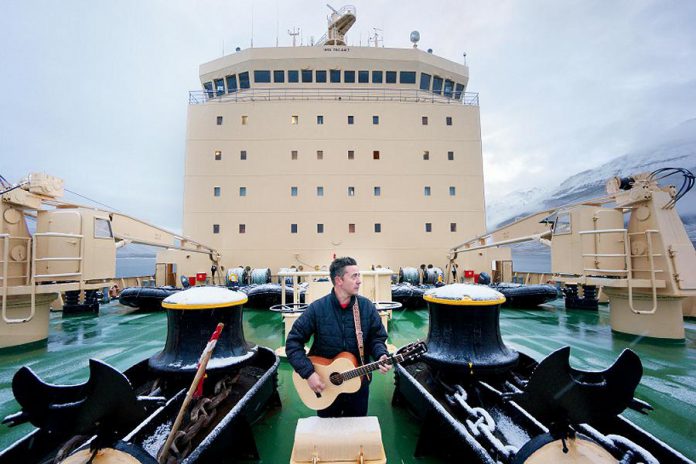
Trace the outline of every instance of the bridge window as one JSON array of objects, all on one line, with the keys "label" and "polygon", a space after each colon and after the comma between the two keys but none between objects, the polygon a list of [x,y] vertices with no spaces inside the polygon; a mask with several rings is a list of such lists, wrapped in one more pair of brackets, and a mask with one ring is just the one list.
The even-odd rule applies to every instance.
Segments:
[{"label": "bridge window", "polygon": [[446,125],[448,126],[452,126],[452,118],[451,116],[447,116],[446,119]]},{"label": "bridge window", "polygon": [[240,89],[249,89],[250,87],[249,73],[248,72],[244,72],[239,74],[239,85]]},{"label": "bridge window", "polygon": [[319,197],[323,197],[324,195],[324,187],[322,186],[317,186],[316,191],[316,195]]},{"label": "bridge window", "polygon": [[457,224],[455,223],[450,223],[450,231],[452,232],[456,232],[457,230]]},{"label": "bridge window", "polygon": [[449,195],[451,196],[455,196],[456,194],[456,187],[454,186],[450,186],[449,189]]},{"label": "bridge window", "polygon": [[317,70],[316,73],[316,82],[319,83],[326,83],[327,79],[327,74],[326,70]]},{"label": "bridge window", "polygon": [[340,70],[336,69],[331,69],[329,73],[330,75],[330,82],[333,83],[340,83],[341,81],[341,74]]},{"label": "bridge window", "polygon": [[271,81],[271,74],[269,70],[254,70],[254,82],[257,83],[270,83]]},{"label": "bridge window", "polygon": [[347,123],[350,125],[353,125],[354,123],[354,116],[352,115],[348,115],[347,119]]},{"label": "bridge window", "polygon": [[375,70],[373,71],[372,72],[372,83],[382,83],[383,81],[383,72],[381,71]]},{"label": "bridge window", "polygon": [[429,233],[432,232],[432,223],[425,223],[425,232]]},{"label": "bridge window", "polygon": [[319,125],[323,125],[324,121],[324,119],[323,115],[317,115],[317,124]]},{"label": "bridge window", "polygon": [[247,158],[247,151],[245,150],[241,150],[240,153],[240,160],[246,160]]},{"label": "bridge window", "polygon": [[454,160],[454,152],[452,151],[448,151],[448,160],[450,161]]},{"label": "bridge window", "polygon": [[386,71],[386,83],[396,83],[397,81],[397,75],[396,71]]},{"label": "bridge window", "polygon": [[216,197],[220,197],[221,195],[221,187],[217,186],[215,186],[214,189],[214,196]]},{"label": "bridge window", "polygon": [[462,98],[464,91],[464,85],[462,84],[457,83],[455,87],[455,91],[453,97],[454,98],[458,100],[460,100]]},{"label": "bridge window", "polygon": [[217,116],[216,119],[216,124],[218,125],[222,125],[223,123],[223,116]]},{"label": "bridge window", "polygon": [[358,82],[361,83],[368,83],[369,81],[369,71],[365,70],[360,70],[362,71],[358,71]]},{"label": "bridge window", "polygon": [[298,187],[296,186],[292,186],[291,189],[291,196],[293,197],[297,197],[298,195]]},{"label": "bridge window", "polygon": [[433,85],[432,92],[437,94],[441,94],[442,92],[443,79],[441,77],[435,76],[433,79]]},{"label": "bridge window", "polygon": [[374,226],[374,232],[377,233],[381,233],[381,224],[379,223],[375,223]]},{"label": "bridge window", "polygon": [[374,186],[374,196],[381,196],[381,187],[379,186]]},{"label": "bridge window", "polygon": [[400,71],[400,76],[399,74],[400,82],[400,83],[405,84],[415,84],[416,80],[416,73],[412,71]]},{"label": "bridge window", "polygon": [[317,223],[317,233],[320,234],[324,232],[324,224],[319,223],[318,225]]},{"label": "bridge window", "polygon": [[244,224],[239,224],[239,234],[245,234],[246,230],[246,225]]},{"label": "bridge window", "polygon": [[232,93],[237,91],[238,87],[237,86],[237,76],[235,75],[228,75],[230,76],[226,76],[227,86],[228,93]]},{"label": "bridge window", "polygon": [[284,83],[285,81],[285,71],[283,70],[275,70],[274,69],[273,74],[274,83]]},{"label": "bridge window", "polygon": [[295,70],[289,70],[288,73],[288,82],[291,83],[298,83],[299,81],[299,71]]},{"label": "bridge window", "polygon": [[420,89],[423,90],[428,91],[430,90],[431,80],[431,75],[430,75],[426,73],[421,73],[420,85]]},{"label": "bridge window", "polygon": [[445,80],[444,91],[444,95],[449,98],[453,98],[452,97],[454,86],[454,82],[450,80]]},{"label": "bridge window", "polygon": [[94,227],[94,238],[112,238],[113,236],[111,227],[111,223],[108,219],[100,218],[95,218]]},{"label": "bridge window", "polygon": [[239,190],[239,196],[241,197],[245,197],[247,194],[247,188],[245,187],[240,187]]},{"label": "bridge window", "polygon": [[347,83],[354,83],[355,81],[355,71],[351,71],[348,70],[344,71],[344,82]]},{"label": "bridge window", "polygon": [[428,116],[422,116],[422,125],[428,125]]},{"label": "bridge window", "polygon": [[213,224],[213,234],[219,234],[220,232],[220,225],[218,224]]},{"label": "bridge window", "polygon": [[424,196],[430,196],[431,194],[431,187],[429,186],[425,186],[424,189]]},{"label": "bridge window", "polygon": [[304,83],[309,83],[313,82],[313,71],[310,69],[304,69],[301,71],[302,81]]},{"label": "bridge window", "polygon": [[215,79],[214,84],[215,82],[216,96],[220,96],[225,94],[224,80],[223,79]]},{"label": "bridge window", "polygon": [[291,233],[293,234],[297,234],[298,230],[298,228],[297,224],[291,224]]},{"label": "bridge window", "polygon": [[206,92],[208,98],[212,98],[214,96],[213,87],[213,83],[211,82],[207,82],[203,84],[203,86]]},{"label": "bridge window", "polygon": [[379,123],[379,116],[377,115],[373,115],[373,125],[378,125]]}]

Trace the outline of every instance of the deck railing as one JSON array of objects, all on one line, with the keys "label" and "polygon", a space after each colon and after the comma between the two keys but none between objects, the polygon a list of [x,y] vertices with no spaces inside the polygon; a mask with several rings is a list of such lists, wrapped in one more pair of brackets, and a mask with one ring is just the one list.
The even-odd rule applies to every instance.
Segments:
[{"label": "deck railing", "polygon": [[461,104],[469,106],[479,106],[479,93],[463,92],[459,98],[449,97],[415,89],[383,89],[369,88],[337,89],[315,88],[278,88],[276,89],[254,89],[242,90],[230,93],[219,94],[215,91],[197,90],[189,92],[189,104],[266,101],[302,100],[369,101],[421,102],[426,103],[453,104]]}]

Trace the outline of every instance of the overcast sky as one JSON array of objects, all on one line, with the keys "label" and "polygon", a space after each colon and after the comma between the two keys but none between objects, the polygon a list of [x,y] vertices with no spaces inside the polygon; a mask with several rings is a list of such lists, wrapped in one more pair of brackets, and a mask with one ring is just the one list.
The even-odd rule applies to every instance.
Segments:
[{"label": "overcast sky", "polygon": [[[12,183],[31,172],[42,171],[64,178],[68,189],[117,209],[173,230],[181,229],[187,91],[199,88],[198,66],[240,47],[256,46],[291,45],[287,30],[299,26],[305,44],[326,32],[327,1],[250,0],[236,1],[180,0],[60,1],[2,0],[0,4],[0,82],[4,91],[0,101],[0,173]],[[464,52],[471,72],[468,91],[479,92],[487,195],[491,197],[520,188],[530,188],[553,177],[561,178],[647,145],[664,131],[696,115],[696,1],[646,0],[391,1],[355,1],[358,21],[347,37],[351,45],[365,44],[374,27],[381,29],[386,47],[409,47],[409,31],[420,30],[422,49],[432,48],[435,54],[461,63]]]}]

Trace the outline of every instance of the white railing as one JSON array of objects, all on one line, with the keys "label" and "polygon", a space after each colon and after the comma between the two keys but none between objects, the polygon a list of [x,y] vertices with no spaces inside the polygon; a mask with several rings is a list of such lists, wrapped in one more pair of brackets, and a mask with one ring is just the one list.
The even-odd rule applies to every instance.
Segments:
[{"label": "white railing", "polygon": [[450,97],[416,89],[356,88],[345,89],[323,88],[278,88],[276,89],[248,89],[217,95],[215,91],[199,90],[189,91],[189,104],[268,101],[299,100],[311,100],[356,101],[387,101],[450,104],[461,104],[469,106],[479,106],[479,93],[462,92],[459,98]]}]

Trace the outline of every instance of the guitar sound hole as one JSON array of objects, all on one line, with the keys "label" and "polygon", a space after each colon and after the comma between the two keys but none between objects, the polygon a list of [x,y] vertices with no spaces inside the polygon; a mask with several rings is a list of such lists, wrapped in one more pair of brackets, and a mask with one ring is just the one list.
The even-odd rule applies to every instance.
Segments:
[{"label": "guitar sound hole", "polygon": [[331,383],[334,385],[340,385],[344,382],[343,381],[339,373],[332,373],[329,378],[330,378]]}]

